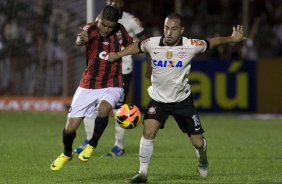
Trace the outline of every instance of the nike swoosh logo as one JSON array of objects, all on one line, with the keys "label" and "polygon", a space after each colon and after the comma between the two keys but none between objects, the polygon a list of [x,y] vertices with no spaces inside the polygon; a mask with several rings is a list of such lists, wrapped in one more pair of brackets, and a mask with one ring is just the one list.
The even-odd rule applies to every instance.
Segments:
[{"label": "nike swoosh logo", "polygon": [[199,131],[201,129],[199,128],[195,128],[195,131]]},{"label": "nike swoosh logo", "polygon": [[134,112],[128,116],[132,117],[136,112],[137,111]]},{"label": "nike swoosh logo", "polygon": [[159,52],[152,52],[155,54],[161,53]]},{"label": "nike swoosh logo", "polygon": [[83,156],[84,159],[89,159],[91,157],[87,157]]},{"label": "nike swoosh logo", "polygon": [[52,167],[56,167],[53,163],[52,166]]}]

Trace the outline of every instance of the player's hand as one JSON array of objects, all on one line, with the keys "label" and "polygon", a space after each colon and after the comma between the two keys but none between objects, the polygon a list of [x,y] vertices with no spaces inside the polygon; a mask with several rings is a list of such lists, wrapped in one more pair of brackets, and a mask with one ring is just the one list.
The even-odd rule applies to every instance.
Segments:
[{"label": "player's hand", "polygon": [[244,34],[243,26],[242,25],[238,25],[235,27],[234,25],[233,30],[233,32],[231,36],[231,37],[234,43],[235,42],[239,42],[246,39],[247,38],[243,36]]},{"label": "player's hand", "polygon": [[110,52],[108,55],[108,61],[112,62],[117,60],[121,58],[118,54],[118,52]]},{"label": "player's hand", "polygon": [[79,45],[85,45],[85,43],[87,43],[89,39],[87,31],[83,30],[84,29],[80,27],[80,32],[77,36],[76,44]]}]

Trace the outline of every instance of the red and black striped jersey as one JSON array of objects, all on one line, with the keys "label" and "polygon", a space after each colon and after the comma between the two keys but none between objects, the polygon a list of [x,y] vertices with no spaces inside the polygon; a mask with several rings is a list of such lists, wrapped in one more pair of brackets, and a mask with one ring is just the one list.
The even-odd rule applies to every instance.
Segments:
[{"label": "red and black striped jersey", "polygon": [[90,89],[97,89],[111,87],[123,87],[122,72],[122,59],[111,63],[105,59],[109,52],[117,52],[131,43],[132,43],[132,39],[122,24],[117,23],[115,28],[108,37],[104,37],[100,36],[98,30],[96,22],[91,22],[84,26],[83,29],[88,32],[89,41],[86,44],[86,67],[82,75],[80,83],[80,87]]}]

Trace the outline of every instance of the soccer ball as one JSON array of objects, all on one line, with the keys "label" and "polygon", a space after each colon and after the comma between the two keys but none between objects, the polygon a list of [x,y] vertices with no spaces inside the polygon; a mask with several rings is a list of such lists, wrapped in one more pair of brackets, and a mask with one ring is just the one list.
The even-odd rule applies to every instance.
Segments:
[{"label": "soccer ball", "polygon": [[115,118],[117,122],[122,128],[127,129],[131,129],[136,127],[140,124],[141,120],[141,113],[139,109],[136,105],[124,104],[118,110],[115,115]]}]

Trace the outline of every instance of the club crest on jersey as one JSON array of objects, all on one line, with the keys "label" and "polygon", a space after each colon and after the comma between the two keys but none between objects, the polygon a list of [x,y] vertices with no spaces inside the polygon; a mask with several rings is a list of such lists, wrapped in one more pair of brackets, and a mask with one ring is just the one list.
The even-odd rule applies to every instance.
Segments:
[{"label": "club crest on jersey", "polygon": [[183,62],[181,60],[177,61],[167,60],[153,60],[153,64],[157,67],[161,67],[165,68],[165,67],[169,68],[169,67],[173,68],[174,67],[179,67],[177,68],[183,67]]},{"label": "club crest on jersey", "polygon": [[105,41],[102,43],[105,45],[109,45],[109,42]]},{"label": "club crest on jersey", "polygon": [[167,59],[171,59],[173,56],[173,52],[171,51],[167,51],[166,55]]},{"label": "club crest on jersey", "polygon": [[178,57],[182,59],[186,57],[187,57],[187,53],[184,51],[179,51],[177,55]]},{"label": "club crest on jersey", "polygon": [[122,35],[121,31],[118,31],[116,34],[117,36]]}]

